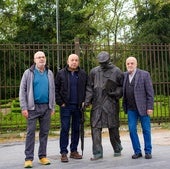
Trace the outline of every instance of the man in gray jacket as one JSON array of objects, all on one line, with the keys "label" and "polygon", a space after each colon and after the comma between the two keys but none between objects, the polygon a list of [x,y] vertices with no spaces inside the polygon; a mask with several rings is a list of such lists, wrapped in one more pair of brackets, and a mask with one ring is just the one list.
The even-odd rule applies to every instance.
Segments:
[{"label": "man in gray jacket", "polygon": [[36,122],[38,119],[40,128],[39,137],[39,143],[40,141],[38,154],[39,158],[39,162],[44,165],[49,165],[50,163],[46,156],[47,156],[46,152],[48,135],[50,127],[50,122],[51,116],[54,112],[55,106],[55,92],[54,77],[52,71],[47,68],[46,63],[46,58],[44,52],[40,51],[39,51],[34,54],[34,63],[30,68],[25,71],[21,80],[20,87],[19,95],[20,105],[22,110],[22,114],[27,120],[27,131],[25,149],[25,160],[24,167],[27,168],[32,168],[32,162],[34,158],[35,130],[36,132]]}]

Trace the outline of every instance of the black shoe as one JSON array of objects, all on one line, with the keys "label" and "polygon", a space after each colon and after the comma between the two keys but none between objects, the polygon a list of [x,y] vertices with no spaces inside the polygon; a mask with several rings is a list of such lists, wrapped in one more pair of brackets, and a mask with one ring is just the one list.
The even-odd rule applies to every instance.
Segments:
[{"label": "black shoe", "polygon": [[119,152],[114,152],[114,157],[118,157],[121,156],[121,151]]},{"label": "black shoe", "polygon": [[147,153],[146,155],[145,153],[145,159],[151,159],[152,157],[152,155]]},{"label": "black shoe", "polygon": [[122,145],[120,144],[118,148],[116,149],[114,153],[114,157],[116,157],[121,156],[121,152],[123,149]]},{"label": "black shoe", "polygon": [[99,157],[93,157],[89,159],[92,161],[98,160],[104,158],[101,156],[97,156]]},{"label": "black shoe", "polygon": [[91,158],[89,159],[92,161],[98,160],[103,158],[103,155],[101,154],[97,154],[95,155]]},{"label": "black shoe", "polygon": [[140,153],[132,155],[132,159],[136,159],[142,157],[142,153]]}]

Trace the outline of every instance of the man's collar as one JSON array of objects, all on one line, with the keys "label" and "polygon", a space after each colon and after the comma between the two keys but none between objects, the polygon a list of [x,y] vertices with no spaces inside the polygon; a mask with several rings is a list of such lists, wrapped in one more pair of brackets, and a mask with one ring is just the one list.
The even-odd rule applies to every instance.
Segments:
[{"label": "man's collar", "polygon": [[77,69],[73,70],[70,69],[68,65],[67,64],[66,69],[70,72],[74,72],[72,71],[77,72],[78,72],[79,68],[78,66]]},{"label": "man's collar", "polygon": [[35,69],[37,69],[40,73],[41,71],[41,73],[45,71],[45,67],[44,66],[44,70],[40,70],[37,66],[38,65],[35,65]]},{"label": "man's collar", "polygon": [[137,70],[137,69],[136,67],[132,73],[129,73],[129,75],[133,76],[133,74],[134,76]]}]

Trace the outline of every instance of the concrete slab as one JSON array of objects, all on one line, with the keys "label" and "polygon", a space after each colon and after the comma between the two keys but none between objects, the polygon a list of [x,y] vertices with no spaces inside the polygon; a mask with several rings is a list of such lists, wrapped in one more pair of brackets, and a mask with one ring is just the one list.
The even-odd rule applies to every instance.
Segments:
[{"label": "concrete slab", "polygon": [[[153,142],[153,159],[148,160],[143,157],[135,160],[130,158],[133,153],[131,144],[128,133],[122,135],[121,138],[123,147],[122,156],[120,157],[113,157],[113,151],[108,137],[104,136],[102,140],[103,144],[104,158],[96,161],[90,161],[90,157],[92,157],[92,151],[91,137],[85,137],[85,144],[84,155],[82,160],[69,159],[69,163],[61,163],[60,161],[59,146],[59,142],[58,138],[50,138],[48,142],[48,157],[51,161],[51,165],[45,166],[38,163],[38,159],[37,155],[38,149],[38,142],[36,142],[35,147],[35,158],[33,164],[33,168],[42,169],[114,169],[154,169],[158,169],[162,168],[165,169],[169,169],[170,151],[170,142],[166,144],[161,144],[159,140],[164,139],[162,142],[165,140],[170,139],[170,131],[168,130],[163,133],[156,132],[152,134]],[[13,143],[6,143],[0,144],[0,169],[20,169],[24,168],[23,165],[25,156],[24,153],[25,142],[15,142]],[[142,136],[140,133],[141,146],[143,149],[143,142]],[[81,152],[79,147],[80,154]]]}]

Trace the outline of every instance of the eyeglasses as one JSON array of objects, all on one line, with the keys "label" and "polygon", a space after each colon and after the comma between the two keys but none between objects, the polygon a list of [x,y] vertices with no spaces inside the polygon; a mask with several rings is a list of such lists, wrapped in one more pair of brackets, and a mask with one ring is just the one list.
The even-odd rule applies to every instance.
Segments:
[{"label": "eyeglasses", "polygon": [[40,58],[45,59],[45,56],[39,56],[34,59],[42,59]]}]

